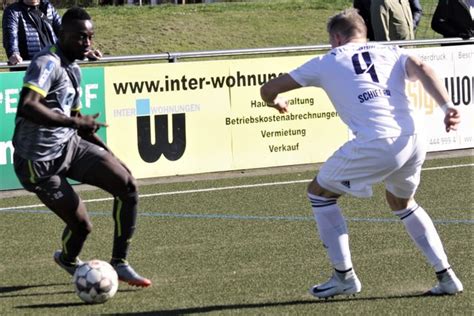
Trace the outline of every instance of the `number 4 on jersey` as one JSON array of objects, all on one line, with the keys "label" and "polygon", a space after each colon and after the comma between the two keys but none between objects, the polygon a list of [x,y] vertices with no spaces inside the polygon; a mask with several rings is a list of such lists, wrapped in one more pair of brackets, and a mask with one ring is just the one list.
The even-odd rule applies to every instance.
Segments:
[{"label": "number 4 on jersey", "polygon": [[[361,53],[357,53],[352,56],[352,61],[354,68],[356,74],[359,75],[367,73],[369,73],[371,77],[373,82],[379,82],[379,80],[376,73],[375,66],[372,62],[369,52],[363,52]],[[366,66],[367,67],[363,69],[360,62],[360,56],[362,56]]]}]

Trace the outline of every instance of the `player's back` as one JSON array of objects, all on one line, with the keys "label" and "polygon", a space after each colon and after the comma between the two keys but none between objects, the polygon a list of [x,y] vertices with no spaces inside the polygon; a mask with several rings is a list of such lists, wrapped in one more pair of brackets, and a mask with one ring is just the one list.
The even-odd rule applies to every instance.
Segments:
[{"label": "player's back", "polygon": [[335,107],[342,120],[350,127],[359,140],[364,140],[413,134],[417,132],[414,108],[410,103],[405,92],[405,83],[406,75],[405,66],[406,56],[398,47],[369,43],[349,43],[332,50],[324,56],[318,57],[308,63],[313,70],[313,76],[317,77],[312,85],[321,87],[325,90]]}]

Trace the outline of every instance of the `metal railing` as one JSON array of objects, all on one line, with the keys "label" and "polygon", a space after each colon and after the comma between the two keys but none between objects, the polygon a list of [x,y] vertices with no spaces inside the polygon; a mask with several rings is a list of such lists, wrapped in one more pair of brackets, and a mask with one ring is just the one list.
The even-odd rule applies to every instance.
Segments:
[{"label": "metal railing", "polygon": [[[330,49],[330,45],[325,44],[323,45],[296,46],[265,48],[239,49],[205,51],[183,52],[170,52],[155,54],[134,55],[124,56],[107,56],[97,61],[80,61],[79,64],[100,64],[123,63],[132,62],[155,61],[161,61],[176,62],[181,59],[187,59],[236,56],[255,55],[281,54],[290,53],[304,53],[311,52],[326,51]],[[402,47],[409,46],[426,46],[446,44],[474,44],[474,37],[466,40],[459,38],[438,39],[416,40],[405,40],[385,42],[378,42],[381,44],[397,45]],[[29,61],[26,61],[12,67],[5,62],[0,62],[0,69],[11,68],[24,68],[29,65]]]}]

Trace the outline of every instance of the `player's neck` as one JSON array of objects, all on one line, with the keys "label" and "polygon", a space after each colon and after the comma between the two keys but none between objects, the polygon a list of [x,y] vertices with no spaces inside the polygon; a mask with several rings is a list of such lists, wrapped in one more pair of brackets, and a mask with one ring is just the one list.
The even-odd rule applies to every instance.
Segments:
[{"label": "player's neck", "polygon": [[63,59],[66,59],[68,63],[66,64],[70,64],[72,63],[76,60],[73,56],[63,49],[60,40],[57,45],[61,52],[63,56]]},{"label": "player's neck", "polygon": [[367,43],[367,39],[362,37],[350,37],[352,38],[348,38],[344,44],[353,43],[357,43],[362,44]]}]

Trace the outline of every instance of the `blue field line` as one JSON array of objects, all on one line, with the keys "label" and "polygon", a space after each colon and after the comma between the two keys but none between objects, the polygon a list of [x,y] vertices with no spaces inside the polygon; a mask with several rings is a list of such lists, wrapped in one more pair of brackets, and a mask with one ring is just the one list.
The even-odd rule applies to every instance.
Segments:
[{"label": "blue field line", "polygon": [[[307,216],[260,216],[248,215],[226,214],[201,214],[179,213],[166,213],[144,212],[139,212],[137,216],[146,217],[180,218],[203,219],[219,219],[265,221],[286,221],[290,222],[309,221],[314,221],[313,217]],[[401,221],[397,218],[349,218],[351,217],[345,219],[350,222],[384,223],[398,223]],[[54,215],[53,211],[45,210],[5,209],[1,209],[0,213],[35,214],[49,214]],[[439,224],[474,224],[474,219],[444,219],[436,220],[436,219],[432,222]],[[90,211],[88,215],[95,216],[111,216],[111,212],[104,212]]]}]

